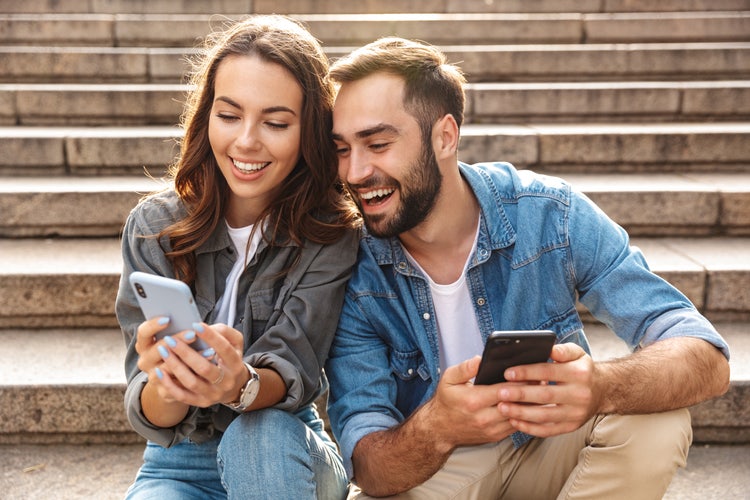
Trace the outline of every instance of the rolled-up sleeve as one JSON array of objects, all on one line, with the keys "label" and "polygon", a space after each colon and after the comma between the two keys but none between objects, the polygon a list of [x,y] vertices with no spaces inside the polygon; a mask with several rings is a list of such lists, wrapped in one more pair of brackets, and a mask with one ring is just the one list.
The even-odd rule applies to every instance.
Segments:
[{"label": "rolled-up sleeve", "polygon": [[593,314],[626,342],[632,350],[665,338],[683,336],[689,336],[703,339],[717,347],[728,359],[729,351],[726,342],[707,319],[703,317],[687,297],[671,284],[651,271],[643,254],[637,247],[631,246],[627,233],[582,194],[574,193],[571,202],[569,221],[572,261],[580,300]]}]

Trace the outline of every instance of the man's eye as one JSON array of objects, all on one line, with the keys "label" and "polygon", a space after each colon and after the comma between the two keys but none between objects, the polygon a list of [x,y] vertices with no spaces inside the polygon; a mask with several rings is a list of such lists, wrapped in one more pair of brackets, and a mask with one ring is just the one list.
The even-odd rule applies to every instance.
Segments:
[{"label": "man's eye", "polygon": [[390,143],[373,143],[375,144],[371,144],[370,147],[371,149],[378,150],[386,148],[389,144]]},{"label": "man's eye", "polygon": [[336,154],[340,156],[347,154],[349,152],[349,148],[347,147],[337,147],[336,150]]}]

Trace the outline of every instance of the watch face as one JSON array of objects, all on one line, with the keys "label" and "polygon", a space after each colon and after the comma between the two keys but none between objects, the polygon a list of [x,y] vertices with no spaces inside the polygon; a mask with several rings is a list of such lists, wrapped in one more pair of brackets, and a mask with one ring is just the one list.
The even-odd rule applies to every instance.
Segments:
[{"label": "watch face", "polygon": [[251,377],[248,382],[245,386],[242,392],[240,399],[240,403],[244,409],[252,404],[256,398],[259,391],[260,386],[258,377],[256,373],[251,372]]}]

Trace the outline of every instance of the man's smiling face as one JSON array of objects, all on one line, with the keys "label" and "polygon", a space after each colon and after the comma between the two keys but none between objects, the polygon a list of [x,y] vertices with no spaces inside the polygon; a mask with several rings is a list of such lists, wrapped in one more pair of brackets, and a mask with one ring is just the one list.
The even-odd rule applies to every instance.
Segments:
[{"label": "man's smiling face", "polygon": [[442,177],[431,144],[425,142],[418,122],[403,106],[404,82],[400,77],[386,73],[376,73],[359,80],[342,84],[336,99],[333,114],[333,135],[338,155],[340,177],[346,184],[360,208],[369,232],[378,237],[391,237],[410,230],[423,221],[433,206],[440,189]]}]

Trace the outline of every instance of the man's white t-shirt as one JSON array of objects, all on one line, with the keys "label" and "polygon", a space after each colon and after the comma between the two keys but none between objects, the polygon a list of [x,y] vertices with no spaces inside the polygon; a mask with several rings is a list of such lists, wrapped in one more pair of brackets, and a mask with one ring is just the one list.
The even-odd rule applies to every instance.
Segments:
[{"label": "man's white t-shirt", "polygon": [[446,368],[462,362],[476,355],[481,355],[484,345],[472,301],[466,278],[466,273],[470,260],[476,249],[479,226],[477,224],[477,231],[475,235],[474,244],[460,277],[453,283],[444,285],[435,283],[412,256],[404,249],[407,256],[414,266],[421,270],[426,277],[429,284],[435,311],[439,342],[441,373]]}]

